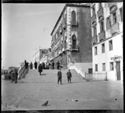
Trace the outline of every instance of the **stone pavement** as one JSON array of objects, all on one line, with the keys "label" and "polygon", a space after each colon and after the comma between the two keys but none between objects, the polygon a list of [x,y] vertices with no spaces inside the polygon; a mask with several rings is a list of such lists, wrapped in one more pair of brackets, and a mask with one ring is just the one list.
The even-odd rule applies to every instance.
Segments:
[{"label": "stone pavement", "polygon": [[[72,71],[73,75],[72,79],[72,83],[67,84],[66,72],[67,71],[63,70],[63,84],[58,86],[57,81],[57,70],[44,70],[41,76],[39,74],[36,70],[30,70],[25,79],[20,80],[17,84],[12,83],[9,81],[2,80],[2,104],[3,110],[55,110],[69,110],[67,109],[74,110],[85,110],[90,109],[88,110],[95,109],[103,109],[101,110],[107,109],[116,110],[123,109],[123,83],[122,85],[120,81],[90,81],[88,82],[85,80],[79,75],[74,71]],[[48,100],[48,106],[42,106],[43,103]]]}]

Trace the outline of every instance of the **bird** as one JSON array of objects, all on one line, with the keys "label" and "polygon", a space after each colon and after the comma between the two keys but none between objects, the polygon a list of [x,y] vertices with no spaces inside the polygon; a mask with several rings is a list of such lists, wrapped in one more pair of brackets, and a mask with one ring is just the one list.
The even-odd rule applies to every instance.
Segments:
[{"label": "bird", "polygon": [[48,101],[47,101],[43,104],[41,105],[43,106],[47,106],[48,105]]}]

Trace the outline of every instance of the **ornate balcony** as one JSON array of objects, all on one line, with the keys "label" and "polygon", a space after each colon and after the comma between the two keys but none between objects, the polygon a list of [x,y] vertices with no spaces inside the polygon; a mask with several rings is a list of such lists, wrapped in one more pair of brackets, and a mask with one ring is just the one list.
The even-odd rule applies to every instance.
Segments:
[{"label": "ornate balcony", "polygon": [[74,47],[76,48],[72,47],[71,50],[73,52],[79,52],[79,46]]},{"label": "ornate balcony", "polygon": [[111,31],[112,36],[113,35],[120,32],[119,25],[118,21],[117,24],[116,22],[113,26],[112,24]]},{"label": "ornate balcony", "polygon": [[97,35],[95,35],[94,37],[93,35],[93,39],[92,42],[94,46],[97,42]]},{"label": "ornate balcony", "polygon": [[103,31],[99,33],[99,41],[101,42],[105,40],[105,31]]},{"label": "ornate balcony", "polygon": [[98,18],[102,16],[103,18],[104,14],[102,6],[97,12]]},{"label": "ornate balcony", "polygon": [[91,24],[94,22],[96,22],[96,14],[94,14],[91,18]]},{"label": "ornate balcony", "polygon": [[116,6],[117,3],[115,2],[110,2],[112,3],[108,3],[108,7],[111,8],[112,6]]},{"label": "ornate balcony", "polygon": [[74,23],[71,23],[72,28],[77,27],[78,27],[78,22]]}]

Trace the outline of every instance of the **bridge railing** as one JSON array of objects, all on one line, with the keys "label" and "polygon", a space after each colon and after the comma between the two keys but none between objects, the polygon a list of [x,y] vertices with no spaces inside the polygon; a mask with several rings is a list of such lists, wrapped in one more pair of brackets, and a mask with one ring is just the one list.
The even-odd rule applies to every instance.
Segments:
[{"label": "bridge railing", "polygon": [[25,77],[28,72],[28,69],[26,69],[24,64],[22,65],[21,66],[18,72],[18,79],[26,78]]}]

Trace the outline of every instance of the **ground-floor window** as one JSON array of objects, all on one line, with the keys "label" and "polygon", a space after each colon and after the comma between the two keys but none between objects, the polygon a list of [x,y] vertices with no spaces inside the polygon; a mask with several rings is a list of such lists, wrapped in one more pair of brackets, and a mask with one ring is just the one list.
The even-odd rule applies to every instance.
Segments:
[{"label": "ground-floor window", "polygon": [[95,71],[98,71],[98,64],[95,64]]},{"label": "ground-floor window", "polygon": [[110,62],[110,70],[113,71],[114,69],[114,62]]},{"label": "ground-floor window", "polygon": [[102,71],[105,71],[106,69],[106,64],[104,63],[102,63]]}]

